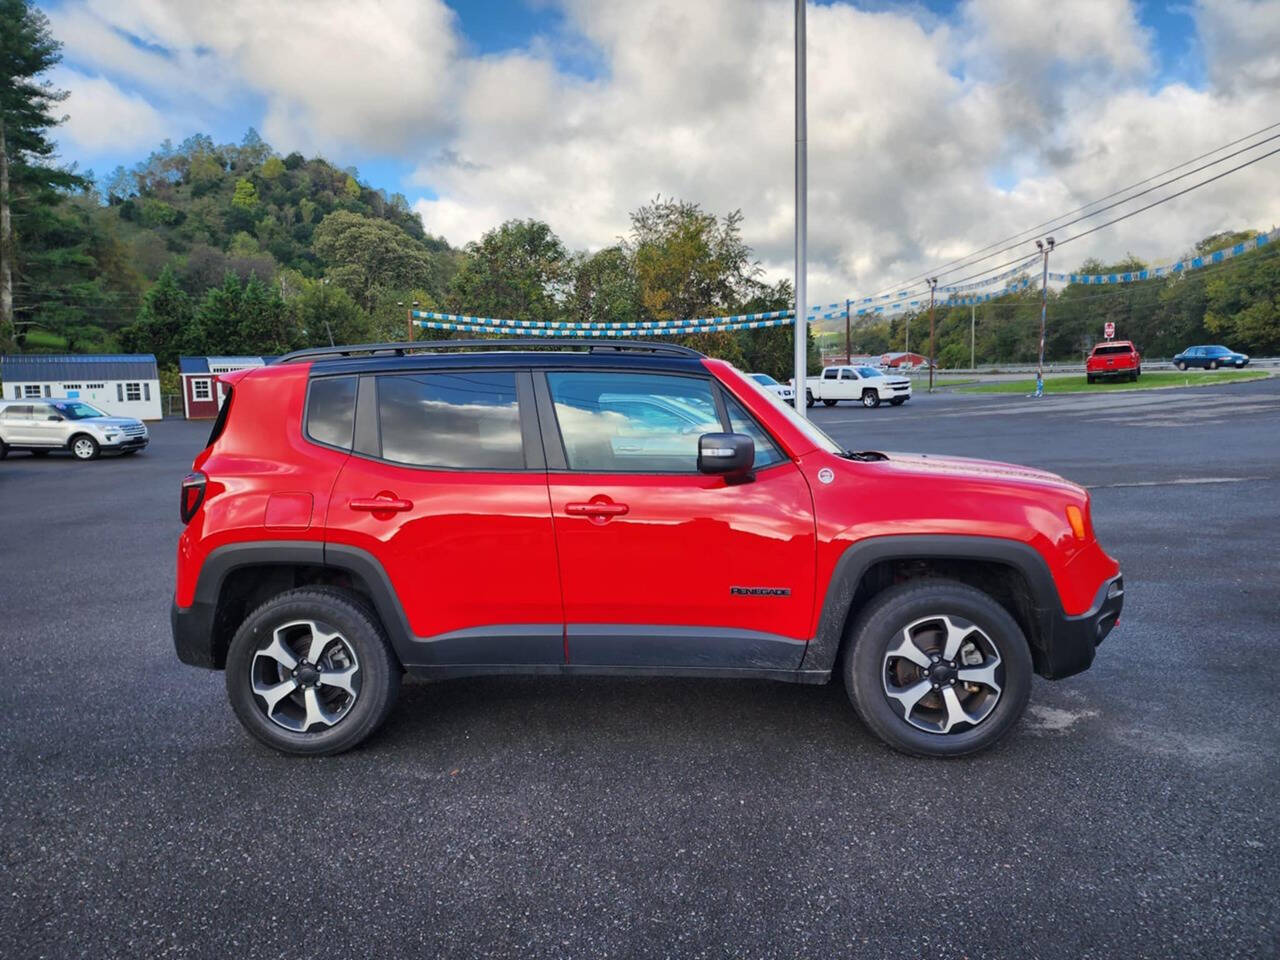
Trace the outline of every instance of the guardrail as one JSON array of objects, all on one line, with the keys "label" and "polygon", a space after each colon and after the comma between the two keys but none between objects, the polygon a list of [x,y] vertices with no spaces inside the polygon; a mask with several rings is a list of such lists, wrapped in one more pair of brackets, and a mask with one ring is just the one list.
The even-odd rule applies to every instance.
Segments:
[{"label": "guardrail", "polygon": [[[936,368],[935,375],[961,375],[1035,374],[1037,368],[1036,364],[994,364],[979,366],[975,368]],[[1085,373],[1084,361],[1077,363],[1046,363],[1044,369],[1046,374]],[[1246,370],[1257,368],[1280,368],[1280,357],[1251,358]],[[1176,369],[1170,360],[1160,360],[1152,361],[1143,359],[1142,370],[1159,371],[1170,371]],[[928,375],[928,367],[907,370],[884,368],[888,372],[915,377]],[[1202,368],[1188,368],[1188,372],[1197,371]],[[834,360],[832,366],[839,362]]]}]

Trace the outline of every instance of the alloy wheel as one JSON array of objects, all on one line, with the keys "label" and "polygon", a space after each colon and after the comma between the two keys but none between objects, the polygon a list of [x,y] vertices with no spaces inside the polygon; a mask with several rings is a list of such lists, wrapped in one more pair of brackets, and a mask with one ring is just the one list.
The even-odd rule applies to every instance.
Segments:
[{"label": "alloy wheel", "polygon": [[972,622],[950,615],[936,615],[915,620],[904,628],[884,655],[882,672],[884,692],[906,722],[927,733],[948,734],[975,728],[990,716],[1001,696],[1004,679],[1003,662],[998,649],[988,634]]},{"label": "alloy wheel", "polygon": [[75,456],[80,459],[84,460],[91,459],[95,451],[93,441],[86,437],[80,437],[75,442],[72,449]]},{"label": "alloy wheel", "polygon": [[352,645],[336,630],[317,620],[298,620],[281,625],[271,632],[270,640],[254,652],[250,665],[251,685],[255,700],[265,716],[275,724],[295,733],[305,733],[317,727],[322,729],[334,726],[348,714],[359,696],[361,682],[360,667]]}]

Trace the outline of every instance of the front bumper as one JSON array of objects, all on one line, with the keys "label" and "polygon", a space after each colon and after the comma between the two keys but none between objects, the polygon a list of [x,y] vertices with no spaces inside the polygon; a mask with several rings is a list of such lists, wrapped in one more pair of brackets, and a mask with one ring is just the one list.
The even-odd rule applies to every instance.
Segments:
[{"label": "front bumper", "polygon": [[103,441],[100,448],[104,451],[119,451],[119,452],[144,449],[149,443],[149,435],[144,435],[140,437],[121,437],[114,441]]},{"label": "front bumper", "polygon": [[1117,574],[1102,584],[1089,611],[1079,616],[1067,616],[1060,613],[1054,617],[1047,643],[1041,646],[1037,672],[1048,679],[1061,679],[1081,672],[1090,666],[1094,658],[1096,649],[1118,623],[1124,600],[1123,575]]}]

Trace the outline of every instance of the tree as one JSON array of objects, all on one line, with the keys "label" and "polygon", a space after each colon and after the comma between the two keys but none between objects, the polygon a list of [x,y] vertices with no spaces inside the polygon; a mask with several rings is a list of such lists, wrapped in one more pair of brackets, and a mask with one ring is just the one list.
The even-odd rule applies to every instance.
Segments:
[{"label": "tree", "polygon": [[634,323],[641,318],[640,292],[632,262],[627,251],[619,244],[600,250],[593,254],[580,253],[574,257],[568,267],[570,283],[566,306],[568,319],[580,322]]},{"label": "tree", "polygon": [[302,346],[328,346],[331,341],[336,344],[368,343],[375,339],[370,318],[340,286],[311,281],[300,295],[289,301],[288,306]]},{"label": "tree", "polygon": [[316,254],[327,263],[327,274],[366,310],[372,310],[380,291],[407,288],[426,283],[432,271],[431,257],[422,244],[388,221],[370,218],[351,211],[341,210],[327,215],[315,229],[313,243]]},{"label": "tree", "polygon": [[13,343],[15,330],[14,275],[22,270],[23,251],[13,227],[15,211],[22,218],[35,215],[34,209],[55,207],[63,200],[61,191],[86,186],[87,180],[71,171],[51,164],[55,149],[46,132],[61,121],[51,111],[68,95],[37,79],[60,61],[60,45],[52,38],[47,17],[26,0],[0,0],[0,350]]},{"label": "tree", "polygon": [[449,304],[453,310],[470,314],[509,319],[549,321],[560,319],[563,312],[561,301],[569,275],[569,259],[563,244],[546,223],[532,219],[508,221],[483,235],[481,240],[467,245],[462,265],[450,284]]},{"label": "tree", "polygon": [[166,265],[158,279],[145,294],[135,322],[122,332],[122,345],[129,351],[154,353],[161,367],[176,364],[183,338],[194,319],[194,310],[190,298],[179,284],[172,265]]}]

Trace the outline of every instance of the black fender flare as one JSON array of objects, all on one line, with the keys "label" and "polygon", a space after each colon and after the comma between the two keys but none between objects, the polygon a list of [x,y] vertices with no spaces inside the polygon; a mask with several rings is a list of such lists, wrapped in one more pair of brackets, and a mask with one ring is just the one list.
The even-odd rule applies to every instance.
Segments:
[{"label": "black fender flare", "polygon": [[957,535],[888,535],[869,538],[853,543],[840,557],[829,581],[817,630],[807,649],[801,665],[801,670],[832,671],[844,637],[844,632],[858,587],[865,573],[876,563],[891,560],[938,559],[995,562],[1011,567],[1023,576],[1031,591],[1031,608],[1040,636],[1028,638],[1035,654],[1038,647],[1051,641],[1055,618],[1063,616],[1057,590],[1044,558],[1030,545],[1005,538]]}]

